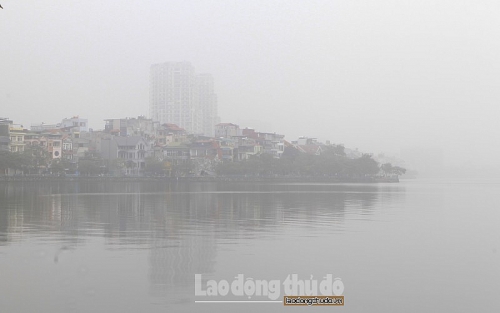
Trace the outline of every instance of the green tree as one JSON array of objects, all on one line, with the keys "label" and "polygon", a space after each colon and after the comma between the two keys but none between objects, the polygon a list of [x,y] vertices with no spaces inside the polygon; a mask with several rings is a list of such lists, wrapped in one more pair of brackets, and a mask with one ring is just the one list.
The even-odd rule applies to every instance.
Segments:
[{"label": "green tree", "polygon": [[78,169],[81,175],[86,176],[92,176],[100,174],[101,169],[100,168],[98,161],[90,159],[80,159],[78,163]]},{"label": "green tree", "polygon": [[386,175],[398,175],[398,176],[403,174],[406,173],[406,169],[398,166],[392,166],[392,164],[390,163],[384,163],[386,164],[382,164],[380,168]]},{"label": "green tree", "polygon": [[290,159],[294,160],[299,156],[301,152],[294,147],[292,146],[287,146],[286,148],[285,146],[283,153],[281,157],[284,159]]},{"label": "green tree", "polygon": [[69,170],[74,170],[74,165],[73,167],[69,160],[61,158],[57,158],[59,159],[53,159],[50,165],[50,170],[52,174],[56,174],[60,175],[64,174]]},{"label": "green tree", "polygon": [[46,169],[50,162],[50,157],[48,152],[42,147],[38,145],[30,145],[25,147],[25,151],[24,152],[30,160],[30,168],[31,168],[30,172],[37,174],[39,173],[41,169]]},{"label": "green tree", "polygon": [[166,168],[165,163],[154,157],[149,157],[145,159],[146,166],[145,164],[145,173],[147,173],[155,175],[164,175],[165,173]]},{"label": "green tree", "polygon": [[115,158],[117,159],[113,159],[110,161],[108,161],[108,172],[112,174],[113,175],[121,175],[122,173],[122,171],[125,167],[125,162],[124,160],[120,158]]},{"label": "green tree", "polygon": [[53,174],[61,175],[61,174],[65,173],[65,168],[66,168],[64,163],[63,160],[59,159],[55,159],[51,162],[50,167],[50,172]]},{"label": "green tree", "polygon": [[7,169],[12,169],[17,171],[21,171],[26,174],[31,164],[31,160],[28,154],[24,152],[20,152],[0,151],[0,167],[2,174]]},{"label": "green tree", "polygon": [[378,173],[379,171],[378,163],[368,154],[363,154],[361,158],[355,159],[355,163],[356,173],[360,175],[374,175]]},{"label": "green tree", "polygon": [[337,156],[342,156],[342,157],[346,156],[345,151],[345,147],[342,145],[331,145],[326,148],[324,153],[330,153]]},{"label": "green tree", "polygon": [[398,166],[394,166],[393,169],[392,173],[399,176],[400,175],[402,175],[406,173],[406,169]]},{"label": "green tree", "polygon": [[295,149],[291,150],[287,148],[280,159],[276,159],[272,155],[264,153],[259,156],[255,156],[247,160],[236,162],[227,162],[219,164],[216,171],[220,175],[236,175],[281,176],[288,176],[290,175],[308,177],[360,177],[376,175],[379,171],[378,163],[368,154],[364,154],[359,158],[355,159],[351,159],[346,156],[343,145],[327,146],[321,155],[315,155],[302,153]]},{"label": "green tree", "polygon": [[393,167],[391,163],[384,163],[386,164],[382,164],[380,168],[385,175],[388,175],[392,173]]},{"label": "green tree", "polygon": [[9,151],[0,151],[0,172],[2,175],[5,171],[6,170],[10,168],[14,168],[16,165],[15,157],[13,153]]}]

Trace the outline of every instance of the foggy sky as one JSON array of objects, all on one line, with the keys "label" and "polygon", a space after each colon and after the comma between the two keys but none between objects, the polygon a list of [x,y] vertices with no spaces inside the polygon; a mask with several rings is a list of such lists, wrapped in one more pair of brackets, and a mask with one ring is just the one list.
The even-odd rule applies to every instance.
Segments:
[{"label": "foggy sky", "polygon": [[2,0],[0,14],[0,115],[28,127],[33,123],[55,123],[66,117],[77,115],[88,118],[93,129],[103,129],[105,118],[147,115],[149,102],[149,68],[151,64],[169,61],[190,61],[198,73],[209,72],[214,76],[221,121],[237,123],[244,127],[259,127],[244,121],[260,121],[269,128],[256,130],[283,133],[290,142],[300,136],[315,137],[373,153],[384,152],[396,154],[404,147],[443,147],[447,165],[473,164],[478,163],[500,166],[500,132],[498,128],[500,91],[500,18],[500,1],[368,1],[139,1],[24,1]]}]

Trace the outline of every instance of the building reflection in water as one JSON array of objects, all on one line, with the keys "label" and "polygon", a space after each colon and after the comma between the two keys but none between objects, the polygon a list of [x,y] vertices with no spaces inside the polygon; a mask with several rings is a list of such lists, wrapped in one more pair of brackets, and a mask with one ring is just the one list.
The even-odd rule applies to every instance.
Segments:
[{"label": "building reflection in water", "polygon": [[191,288],[195,273],[208,274],[215,272],[217,257],[217,251],[221,241],[238,242],[242,237],[246,240],[279,234],[281,229],[291,226],[298,230],[314,232],[315,228],[329,229],[332,233],[344,231],[342,225],[350,213],[370,219],[373,214],[373,204],[381,199],[390,204],[392,197],[405,195],[394,191],[403,190],[401,186],[373,185],[253,184],[194,183],[190,184],[144,183],[75,183],[5,183],[0,185],[0,246],[32,236],[46,236],[53,237],[74,249],[90,238],[97,236],[105,239],[106,248],[111,250],[136,248],[145,249],[148,254],[150,291],[152,295],[164,296],[177,288]]}]

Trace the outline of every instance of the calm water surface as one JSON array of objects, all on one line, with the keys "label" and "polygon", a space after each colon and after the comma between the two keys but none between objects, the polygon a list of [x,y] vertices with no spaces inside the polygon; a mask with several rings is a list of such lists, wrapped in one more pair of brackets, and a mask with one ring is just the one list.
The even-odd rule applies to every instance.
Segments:
[{"label": "calm water surface", "polygon": [[[410,180],[395,184],[247,184],[200,183],[186,184],[131,183],[0,183],[0,312],[277,312],[295,312],[300,310],[356,312],[499,312],[500,304],[497,296],[500,291],[500,204],[500,181],[464,181],[446,182]],[[255,279],[282,280],[294,273],[305,279],[319,279],[329,273],[343,279],[346,307],[289,308],[277,303],[222,304],[194,302],[194,274],[203,274],[204,279],[233,280],[238,273]]]}]

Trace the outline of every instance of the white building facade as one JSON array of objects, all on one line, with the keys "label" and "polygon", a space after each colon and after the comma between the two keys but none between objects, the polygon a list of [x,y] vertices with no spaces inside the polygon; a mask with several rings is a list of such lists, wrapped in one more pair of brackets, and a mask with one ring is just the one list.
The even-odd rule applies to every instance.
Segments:
[{"label": "white building facade", "polygon": [[150,71],[150,118],[162,124],[167,123],[175,124],[191,133],[198,134],[203,134],[209,136],[213,135],[214,126],[217,121],[217,105],[216,96],[214,90],[213,77],[209,74],[203,74],[197,75],[193,66],[188,62],[168,62],[152,65]]}]

